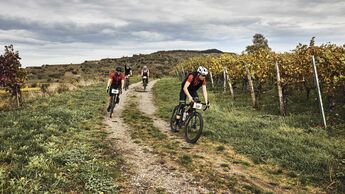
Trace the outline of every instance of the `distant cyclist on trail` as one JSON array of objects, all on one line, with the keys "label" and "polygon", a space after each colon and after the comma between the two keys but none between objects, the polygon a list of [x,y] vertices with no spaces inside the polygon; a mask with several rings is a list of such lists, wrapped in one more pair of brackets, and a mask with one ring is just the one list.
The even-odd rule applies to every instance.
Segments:
[{"label": "distant cyclist on trail", "polygon": [[[124,83],[125,75],[122,73],[121,72],[122,70],[120,66],[117,66],[115,70],[115,72],[112,72],[109,77],[109,79],[107,85],[107,93],[108,93],[110,97],[109,98],[109,105],[107,109],[108,113],[110,111],[111,105],[110,106],[112,97],[114,94],[111,93],[111,90],[114,89],[118,89],[121,91],[122,91],[124,87]],[[117,97],[116,102],[117,103],[119,103],[119,97]]]},{"label": "distant cyclist on trail", "polygon": [[126,77],[129,76],[127,77],[132,76],[132,71],[131,67],[127,64],[125,64],[125,75]]},{"label": "distant cyclist on trail", "polygon": [[141,75],[143,83],[143,85],[145,81],[147,85],[149,78],[150,75],[148,67],[145,65],[142,70],[141,73]]},{"label": "distant cyclist on trail", "polygon": [[176,116],[176,119],[180,119],[182,114],[182,111],[186,103],[186,99],[188,96],[188,98],[192,103],[197,98],[198,98],[197,90],[201,87],[202,87],[203,96],[206,103],[209,104],[208,99],[208,95],[206,85],[206,77],[208,73],[208,71],[205,67],[201,66],[199,66],[196,72],[193,72],[188,75],[186,79],[182,82],[179,100],[179,110]]},{"label": "distant cyclist on trail", "polygon": [[131,67],[127,64],[126,63],[124,69],[125,67],[125,84],[124,88],[126,91],[129,87],[129,77],[132,76],[132,71]]}]

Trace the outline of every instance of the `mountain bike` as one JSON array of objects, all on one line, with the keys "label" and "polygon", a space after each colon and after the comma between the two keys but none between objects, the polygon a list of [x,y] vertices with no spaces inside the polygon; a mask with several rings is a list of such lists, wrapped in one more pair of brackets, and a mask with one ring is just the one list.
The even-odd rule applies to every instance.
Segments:
[{"label": "mountain bike", "polygon": [[124,87],[125,91],[129,89],[129,77],[131,76],[127,75],[125,77],[125,82]]},{"label": "mountain bike", "polygon": [[148,82],[148,77],[147,76],[143,76],[142,79],[143,79],[143,83],[144,91],[146,91],[146,89]]},{"label": "mountain bike", "polygon": [[121,92],[119,89],[113,89],[115,88],[111,89],[111,91],[110,91],[113,95],[111,99],[110,107],[109,116],[111,119],[112,117],[113,111],[115,107],[118,102],[117,103],[117,99]]},{"label": "mountain bike", "polygon": [[201,110],[202,108],[205,112],[205,110],[210,107],[205,103],[200,103],[200,101],[196,101],[185,105],[182,111],[183,115],[182,114],[182,118],[178,119],[176,117],[177,112],[178,114],[179,109],[179,105],[175,106],[171,117],[170,122],[171,131],[176,132],[183,128],[184,130],[184,137],[187,142],[193,144],[197,142],[200,137],[202,133],[204,121],[202,115],[196,110]]}]

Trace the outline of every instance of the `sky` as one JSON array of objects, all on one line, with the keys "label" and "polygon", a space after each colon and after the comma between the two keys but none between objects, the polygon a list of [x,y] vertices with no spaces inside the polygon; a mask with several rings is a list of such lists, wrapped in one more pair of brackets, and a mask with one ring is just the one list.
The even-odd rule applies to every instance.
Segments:
[{"label": "sky", "polygon": [[126,56],[130,56],[141,53],[145,54],[161,50],[189,49],[198,50],[215,48],[225,51],[240,53],[252,42],[252,38],[255,33],[262,33],[268,40],[269,46],[275,51],[290,51],[299,43],[308,44],[311,37],[316,36],[316,44],[331,42],[340,45],[345,44],[345,0],[339,0],[213,0],[63,0],[0,0],[0,47],[13,44],[15,49],[20,53],[22,66],[39,66],[44,64],[80,63],[86,60],[93,60]]}]

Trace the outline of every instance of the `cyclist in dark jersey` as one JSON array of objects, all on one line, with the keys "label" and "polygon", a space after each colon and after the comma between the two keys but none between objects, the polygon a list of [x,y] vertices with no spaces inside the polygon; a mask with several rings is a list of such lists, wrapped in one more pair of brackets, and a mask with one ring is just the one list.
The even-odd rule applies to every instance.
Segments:
[{"label": "cyclist in dark jersey", "polygon": [[[109,77],[109,79],[107,85],[107,92],[109,95],[109,105],[107,109],[108,113],[110,110],[111,98],[114,94],[111,93],[111,90],[114,89],[118,89],[121,91],[123,90],[124,86],[124,79],[125,77],[123,73],[121,73],[122,70],[120,66],[116,67],[115,72],[112,72]],[[116,103],[119,103],[119,94],[116,100]]]},{"label": "cyclist in dark jersey", "polygon": [[182,82],[179,100],[179,110],[177,114],[176,119],[180,119],[182,114],[182,111],[186,102],[186,98],[188,97],[188,99],[192,102],[194,102],[194,99],[199,97],[198,96],[197,91],[201,86],[202,90],[204,99],[207,104],[209,104],[208,99],[208,97],[206,85],[206,75],[208,74],[208,70],[204,67],[203,66],[199,66],[198,70],[195,72],[189,74],[186,79]]},{"label": "cyclist in dark jersey", "polygon": [[130,68],[128,64],[125,64],[125,76],[127,77],[128,76],[132,76],[132,71],[131,66]]},{"label": "cyclist in dark jersey", "polygon": [[125,89],[126,91],[129,87],[129,83],[130,79],[129,81],[130,76],[132,76],[132,71],[131,66],[130,68],[128,64],[125,64],[125,68],[124,66],[125,70]]}]

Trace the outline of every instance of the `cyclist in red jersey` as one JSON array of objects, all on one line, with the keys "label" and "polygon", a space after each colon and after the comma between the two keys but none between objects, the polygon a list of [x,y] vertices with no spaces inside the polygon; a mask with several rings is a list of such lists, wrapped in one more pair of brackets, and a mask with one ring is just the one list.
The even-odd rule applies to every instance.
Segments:
[{"label": "cyclist in red jersey", "polygon": [[[108,113],[110,110],[111,98],[114,94],[111,93],[111,90],[114,89],[119,89],[121,92],[119,93],[122,93],[122,91],[124,87],[124,83],[125,75],[122,73],[121,72],[122,70],[120,66],[116,67],[115,72],[112,72],[109,77],[109,79],[107,85],[107,92],[109,95],[109,105],[107,109]],[[119,94],[116,100],[116,103],[119,103]]]},{"label": "cyclist in red jersey", "polygon": [[206,85],[206,77],[208,73],[208,71],[205,67],[201,66],[199,66],[198,70],[195,72],[189,74],[186,79],[182,82],[179,100],[179,110],[177,114],[176,119],[180,119],[181,117],[182,111],[186,101],[187,96],[188,98],[191,102],[194,102],[194,99],[198,98],[197,90],[201,87],[202,89],[204,99],[207,104],[209,104],[208,99],[208,97]]}]

